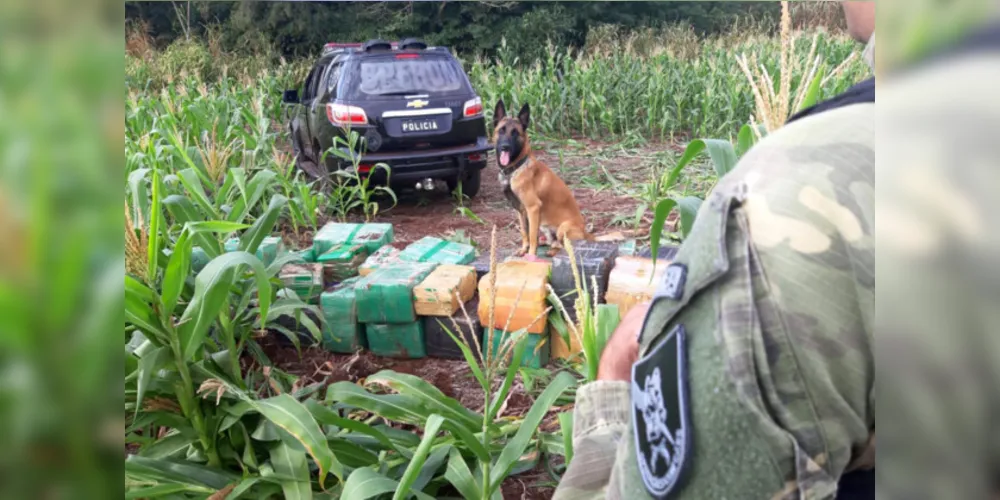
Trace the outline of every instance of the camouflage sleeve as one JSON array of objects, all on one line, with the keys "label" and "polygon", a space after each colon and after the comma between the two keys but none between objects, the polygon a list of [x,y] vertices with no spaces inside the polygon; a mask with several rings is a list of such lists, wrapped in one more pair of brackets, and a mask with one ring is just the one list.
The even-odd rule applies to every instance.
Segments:
[{"label": "camouflage sleeve", "polygon": [[599,499],[605,498],[622,438],[627,435],[630,410],[629,384],[625,382],[611,381],[595,381],[578,389],[574,421],[573,442],[574,456],[555,493],[554,499],[576,500]]}]

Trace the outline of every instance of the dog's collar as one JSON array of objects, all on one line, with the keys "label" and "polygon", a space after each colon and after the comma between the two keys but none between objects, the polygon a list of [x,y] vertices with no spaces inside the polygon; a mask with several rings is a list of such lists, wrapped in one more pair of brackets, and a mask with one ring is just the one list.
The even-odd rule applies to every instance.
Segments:
[{"label": "dog's collar", "polygon": [[524,165],[528,160],[530,156],[526,154],[520,159],[516,161],[512,164],[506,167],[500,166],[501,173],[503,173],[506,177],[513,173]]}]

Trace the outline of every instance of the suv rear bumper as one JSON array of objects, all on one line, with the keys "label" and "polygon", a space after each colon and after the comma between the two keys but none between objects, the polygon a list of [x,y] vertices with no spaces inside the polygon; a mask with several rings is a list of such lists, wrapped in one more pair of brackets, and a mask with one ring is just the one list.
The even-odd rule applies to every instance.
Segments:
[{"label": "suv rear bumper", "polygon": [[[484,139],[474,144],[460,146],[412,151],[369,153],[362,156],[358,164],[372,167],[378,163],[384,163],[390,166],[392,183],[414,181],[430,178],[439,179],[456,178],[465,173],[466,169],[480,169],[486,168],[488,153],[494,146]],[[381,169],[371,175],[371,180],[377,182],[385,182],[385,173]]]}]

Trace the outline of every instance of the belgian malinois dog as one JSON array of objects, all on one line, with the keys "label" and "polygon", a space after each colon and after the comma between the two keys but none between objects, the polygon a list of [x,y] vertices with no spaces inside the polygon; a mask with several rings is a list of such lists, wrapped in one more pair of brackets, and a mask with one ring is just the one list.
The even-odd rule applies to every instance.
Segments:
[{"label": "belgian malinois dog", "polygon": [[528,135],[530,120],[530,107],[525,103],[516,118],[508,117],[503,101],[499,100],[496,105],[493,118],[495,147],[500,179],[506,197],[517,213],[522,237],[522,246],[517,255],[536,255],[540,232],[546,233],[551,244],[550,256],[554,256],[562,246],[563,239],[593,241],[594,237],[586,231],[585,221],[571,190],[548,166],[533,155]]}]

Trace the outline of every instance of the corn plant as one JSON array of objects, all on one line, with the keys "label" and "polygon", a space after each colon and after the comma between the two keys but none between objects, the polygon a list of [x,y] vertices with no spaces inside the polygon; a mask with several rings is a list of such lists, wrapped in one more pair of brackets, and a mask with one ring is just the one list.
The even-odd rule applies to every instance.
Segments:
[{"label": "corn plant", "polygon": [[[239,356],[254,333],[281,314],[292,314],[305,307],[300,301],[277,298],[271,281],[283,262],[279,261],[266,268],[253,254],[263,237],[270,232],[286,200],[272,198],[268,212],[251,226],[227,221],[176,221],[172,224],[163,214],[162,183],[158,171],[152,171],[147,210],[126,206],[126,249],[125,304],[126,330],[134,337],[125,351],[126,383],[127,441],[139,448],[125,460],[127,496],[141,498],[183,494],[211,495],[254,491],[262,495],[283,491],[288,498],[305,498],[300,493],[310,485],[307,453],[318,469],[318,486],[324,487],[328,473],[343,479],[343,469],[316,423],[298,400],[305,392],[258,399],[253,374],[243,375]],[[192,277],[192,250],[205,233],[228,233],[244,229],[239,251],[221,254],[211,244],[204,247],[213,260]],[[175,240],[170,235],[172,225],[180,226]]]},{"label": "corn plant", "polygon": [[[363,173],[360,164],[365,146],[365,142],[356,131],[346,130],[346,138],[338,135],[334,136],[333,146],[323,154],[320,163],[325,162],[327,155],[332,154],[346,164],[347,168],[335,170],[332,174],[335,178],[333,183],[339,185],[334,194],[342,198],[331,202],[338,214],[345,216],[352,209],[361,208],[367,223],[380,212],[380,206],[376,198],[380,193],[389,196],[393,202],[391,208],[395,206],[398,201],[394,192],[388,185],[391,174],[391,169],[387,164],[379,163],[372,166],[369,171]],[[380,170],[384,172],[386,185],[370,186],[371,175],[375,174]]]}]

